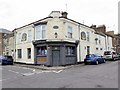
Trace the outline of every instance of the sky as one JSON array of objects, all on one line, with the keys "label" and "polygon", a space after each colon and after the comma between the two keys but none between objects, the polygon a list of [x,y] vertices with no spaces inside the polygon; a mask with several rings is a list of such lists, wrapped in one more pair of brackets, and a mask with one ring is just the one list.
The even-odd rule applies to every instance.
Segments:
[{"label": "sky", "polygon": [[0,28],[2,28],[7,29],[11,31],[17,28],[35,21],[39,20],[48,16],[51,12],[52,11],[67,11],[68,13],[68,18],[72,19],[81,23],[83,23],[88,26],[95,25],[99,26],[100,25],[106,25],[107,31],[115,31],[115,33],[118,33],[118,1],[120,0],[0,0]]}]

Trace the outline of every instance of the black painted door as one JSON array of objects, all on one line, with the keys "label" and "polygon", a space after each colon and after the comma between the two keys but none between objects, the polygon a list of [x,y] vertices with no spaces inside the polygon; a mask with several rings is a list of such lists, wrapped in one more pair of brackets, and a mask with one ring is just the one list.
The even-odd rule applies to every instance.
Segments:
[{"label": "black painted door", "polygon": [[52,55],[52,62],[53,66],[57,66],[60,65],[60,50],[53,50]]}]

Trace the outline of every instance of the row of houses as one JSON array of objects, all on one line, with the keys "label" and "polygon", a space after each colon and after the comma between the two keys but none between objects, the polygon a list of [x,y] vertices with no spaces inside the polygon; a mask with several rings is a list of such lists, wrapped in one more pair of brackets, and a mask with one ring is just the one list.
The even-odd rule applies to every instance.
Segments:
[{"label": "row of houses", "polygon": [[93,25],[90,27],[68,18],[67,16],[68,12],[52,11],[49,15],[49,16],[40,20],[36,21],[24,26],[14,29],[10,35],[4,36],[5,52],[5,54],[10,55],[12,55],[14,58],[14,62],[24,63],[29,64],[43,64],[49,66],[54,66],[71,64],[75,64],[83,61],[86,55],[86,54],[95,53],[103,55],[104,51],[110,50],[114,50],[113,44],[113,40],[114,36],[110,33],[112,32],[106,32],[106,28],[105,25],[103,25],[96,27],[96,25]]}]

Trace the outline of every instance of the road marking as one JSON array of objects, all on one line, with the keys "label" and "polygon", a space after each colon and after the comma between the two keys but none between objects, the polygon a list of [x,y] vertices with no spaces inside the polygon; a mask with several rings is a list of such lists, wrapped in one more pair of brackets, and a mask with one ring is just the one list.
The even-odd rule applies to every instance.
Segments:
[{"label": "road marking", "polygon": [[24,75],[22,73],[11,70],[7,70],[14,73]]},{"label": "road marking", "polygon": [[34,70],[34,69],[26,67],[17,66],[13,66],[15,67],[23,69]]},{"label": "road marking", "polygon": [[27,76],[34,75],[36,73],[25,73],[22,75]]},{"label": "road marking", "polygon": [[51,72],[59,73],[63,71],[64,70],[61,70],[57,71],[53,71]]}]

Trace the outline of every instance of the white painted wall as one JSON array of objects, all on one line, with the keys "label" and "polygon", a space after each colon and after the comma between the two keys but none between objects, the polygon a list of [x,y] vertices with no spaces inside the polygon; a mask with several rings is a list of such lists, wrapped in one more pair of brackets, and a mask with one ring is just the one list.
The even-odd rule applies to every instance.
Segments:
[{"label": "white painted wall", "polygon": [[[81,26],[80,29],[80,52],[81,56],[80,54],[81,58],[80,56],[81,61],[84,61],[84,59],[87,53],[87,46],[90,46],[90,53],[94,53],[95,51],[94,46],[95,48],[95,44],[94,39],[95,35],[94,32],[96,32],[92,29],[85,26]],[[85,40],[82,40],[81,37],[81,32],[83,32],[83,31],[87,34],[88,31],[89,33],[89,41]]]},{"label": "white painted wall", "polygon": [[[95,45],[96,45],[94,49],[95,49],[95,53],[98,54],[103,55],[105,50],[106,50],[105,47],[105,36],[99,35],[100,34],[95,34],[95,38],[99,38],[98,39],[97,45],[95,40]],[[98,49],[99,50],[96,49],[97,47]],[[100,44],[99,42],[100,39]]]},{"label": "white painted wall", "polygon": [[[34,39],[34,28],[31,26],[33,25],[29,26],[28,26],[24,28],[19,28],[21,29],[16,30],[16,36],[15,34],[16,38],[16,42],[15,46],[16,44],[15,50],[16,48],[16,55],[15,53],[16,57],[15,55],[16,59],[16,60],[14,61],[19,62],[25,63],[34,64],[34,47],[32,43],[32,42]],[[26,33],[27,35],[27,40],[25,41],[21,41],[21,39],[18,43],[18,37],[19,39],[18,35],[19,37],[19,33],[21,33],[20,40],[21,38],[23,33]],[[31,59],[28,59],[27,54],[27,48],[31,48]],[[18,53],[17,55],[18,52],[17,51],[18,49],[22,49],[22,57],[20,60],[18,57]],[[31,36],[31,40],[28,40],[28,33],[30,29],[32,34]]]}]

